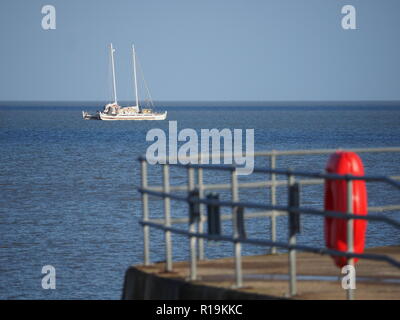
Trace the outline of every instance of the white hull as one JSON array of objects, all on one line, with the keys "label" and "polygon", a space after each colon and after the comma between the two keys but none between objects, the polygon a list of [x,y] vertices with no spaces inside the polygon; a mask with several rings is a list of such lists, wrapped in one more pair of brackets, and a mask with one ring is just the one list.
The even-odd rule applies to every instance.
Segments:
[{"label": "white hull", "polygon": [[109,121],[122,120],[165,120],[167,116],[167,112],[161,113],[151,114],[153,113],[145,114],[140,113],[134,114],[119,114],[113,115],[109,114],[105,114],[101,112],[100,115],[100,119],[103,120]]}]

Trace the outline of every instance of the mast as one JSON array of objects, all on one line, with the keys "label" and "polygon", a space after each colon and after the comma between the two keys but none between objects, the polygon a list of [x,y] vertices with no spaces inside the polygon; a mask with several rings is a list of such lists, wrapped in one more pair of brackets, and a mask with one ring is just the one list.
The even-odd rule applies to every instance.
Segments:
[{"label": "mast", "polygon": [[116,84],[115,73],[114,56],[115,49],[113,47],[112,43],[110,43],[110,51],[112,67],[112,71],[113,85],[113,91],[114,103],[117,104],[118,104],[117,99]]},{"label": "mast", "polygon": [[133,66],[134,84],[135,94],[136,102],[136,106],[139,107],[138,94],[137,80],[136,69],[136,55],[134,46],[132,43],[132,50]]}]

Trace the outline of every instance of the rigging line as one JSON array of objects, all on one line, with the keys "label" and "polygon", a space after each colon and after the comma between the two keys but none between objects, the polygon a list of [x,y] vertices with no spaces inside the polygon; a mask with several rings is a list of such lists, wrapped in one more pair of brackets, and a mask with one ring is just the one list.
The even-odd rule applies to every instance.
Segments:
[{"label": "rigging line", "polygon": [[142,77],[142,78],[144,82],[145,87],[150,100],[150,104],[153,109],[154,107],[154,105],[153,100],[150,93],[146,80],[145,80],[143,71],[139,60],[136,55],[136,60],[139,68],[138,68]]},{"label": "rigging line", "polygon": [[144,76],[144,74],[140,63],[138,60],[139,69],[144,82],[145,87],[149,98],[150,100],[150,105],[153,109],[154,107],[154,105],[152,97],[150,93],[150,91],[148,87],[147,82]]}]

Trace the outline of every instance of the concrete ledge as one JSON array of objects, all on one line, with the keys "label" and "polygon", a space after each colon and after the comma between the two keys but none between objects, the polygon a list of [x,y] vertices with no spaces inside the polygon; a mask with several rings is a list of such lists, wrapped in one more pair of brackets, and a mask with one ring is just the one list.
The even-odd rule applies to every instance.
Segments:
[{"label": "concrete ledge", "polygon": [[179,279],[169,278],[164,277],[142,271],[132,265],[126,272],[125,277],[122,299],[125,300],[197,300],[259,300],[282,299],[282,297],[276,297],[245,292],[224,288],[208,286],[191,282],[190,283]]},{"label": "concrete ledge", "polygon": [[[242,256],[242,262],[244,287],[237,289],[231,288],[235,282],[234,261],[233,257],[198,261],[197,266],[198,281],[187,282],[190,266],[187,261],[173,261],[173,272],[165,272],[165,262],[159,262],[146,266],[140,265],[132,266],[126,271],[123,295],[122,299],[164,299],[168,300],[183,299],[209,300],[224,299],[287,299],[289,290],[288,263],[288,255],[284,253],[272,255]],[[346,291],[342,288],[341,277],[341,270],[337,268],[329,256],[323,256],[310,253],[298,252],[297,257],[297,293],[292,299],[334,299],[346,299]],[[400,300],[400,269],[392,266],[385,262],[360,259],[356,266],[356,299],[389,299]],[[400,246],[389,246],[388,247],[370,248],[366,249],[366,253],[383,254],[400,261]]]}]

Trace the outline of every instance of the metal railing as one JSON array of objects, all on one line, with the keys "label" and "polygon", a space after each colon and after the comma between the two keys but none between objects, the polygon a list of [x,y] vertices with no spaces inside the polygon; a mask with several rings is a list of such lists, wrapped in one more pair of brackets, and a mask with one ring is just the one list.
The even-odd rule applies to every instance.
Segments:
[{"label": "metal railing", "polygon": [[[293,296],[297,294],[296,283],[296,251],[302,251],[348,258],[348,264],[354,264],[354,258],[360,258],[373,260],[384,261],[400,269],[400,262],[388,256],[379,254],[354,253],[353,234],[353,224],[355,219],[384,222],[400,229],[400,221],[378,214],[369,214],[365,216],[353,214],[352,184],[354,180],[362,180],[368,182],[383,182],[400,191],[400,176],[363,176],[341,175],[277,169],[277,156],[331,154],[338,149],[322,149],[320,150],[303,150],[260,152],[253,153],[255,157],[269,157],[270,168],[254,167],[253,174],[270,174],[270,181],[244,182],[238,183],[237,167],[230,165],[178,164],[167,163],[162,165],[162,186],[148,186],[147,161],[145,157],[138,157],[141,164],[141,185],[138,189],[142,196],[142,205],[143,217],[140,223],[143,227],[144,241],[144,265],[150,265],[150,243],[149,228],[164,230],[165,240],[166,271],[170,273],[173,269],[172,246],[171,233],[189,236],[189,254],[190,273],[189,280],[197,280],[197,259],[204,260],[204,240],[225,241],[234,243],[235,279],[235,287],[239,288],[243,285],[241,244],[249,244],[258,246],[271,247],[271,253],[277,253],[277,248],[288,249],[289,277],[289,295]],[[347,220],[347,227],[348,251],[344,252],[331,249],[297,244],[295,227],[293,223],[301,215],[314,215],[324,217],[338,218]],[[347,213],[321,210],[299,206],[299,185],[315,185],[324,183],[325,179],[334,180],[345,180],[347,184]],[[233,228],[232,236],[204,233],[204,224],[207,220],[204,210],[204,205],[218,207],[231,207],[231,214],[221,215],[221,220],[231,219]],[[241,231],[243,227],[243,218],[249,218],[270,217],[270,226],[271,240],[246,238]],[[270,188],[270,204],[239,200],[239,189],[259,187]],[[214,170],[230,172],[230,184],[204,184],[203,177],[203,170]],[[288,242],[276,241],[276,218],[283,215],[287,215],[289,219]],[[170,167],[187,168],[187,186],[170,186]],[[149,211],[149,196],[160,197],[164,203],[164,218],[150,218]],[[189,217],[171,218],[171,200],[186,202],[189,206]],[[230,189],[231,195],[231,201],[224,201],[205,197],[205,190]],[[362,148],[345,150],[361,153],[400,152],[400,148]],[[287,206],[277,205],[277,187],[288,186],[288,202]],[[388,205],[367,208],[369,212],[379,212],[393,210],[400,210],[400,205]],[[189,223],[189,230],[173,227],[172,224]],[[243,214],[243,208],[256,209],[260,211]],[[177,195],[176,191],[188,191],[188,196]],[[348,299],[353,299],[353,290],[347,290]],[[286,176],[286,180],[277,180],[280,175]],[[197,196],[191,196],[196,190]],[[295,179],[299,177],[310,179]],[[197,205],[197,210],[192,209]]]}]

